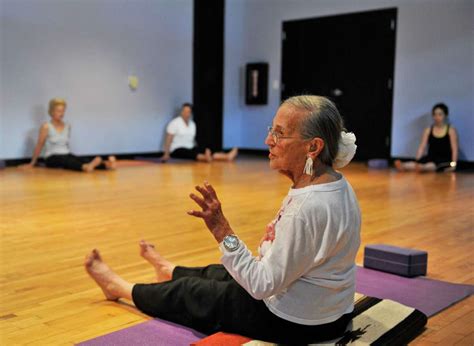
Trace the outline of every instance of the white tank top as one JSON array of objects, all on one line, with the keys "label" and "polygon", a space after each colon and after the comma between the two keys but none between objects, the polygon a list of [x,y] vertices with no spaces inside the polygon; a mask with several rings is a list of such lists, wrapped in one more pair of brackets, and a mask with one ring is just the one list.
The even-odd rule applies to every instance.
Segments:
[{"label": "white tank top", "polygon": [[64,129],[60,132],[58,132],[52,123],[48,122],[47,124],[48,128],[48,134],[46,139],[45,146],[44,157],[46,158],[52,155],[65,155],[70,153],[69,146],[70,128],[70,124],[65,124]]}]

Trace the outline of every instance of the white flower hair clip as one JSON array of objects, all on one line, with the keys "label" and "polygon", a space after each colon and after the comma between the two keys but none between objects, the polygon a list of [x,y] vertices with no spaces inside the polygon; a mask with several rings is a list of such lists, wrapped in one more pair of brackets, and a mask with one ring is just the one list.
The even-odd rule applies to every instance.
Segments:
[{"label": "white flower hair clip", "polygon": [[356,152],[357,146],[355,143],[356,141],[356,136],[351,132],[348,133],[342,130],[338,145],[338,152],[334,161],[332,165],[336,168],[342,168],[349,164],[353,158]]}]

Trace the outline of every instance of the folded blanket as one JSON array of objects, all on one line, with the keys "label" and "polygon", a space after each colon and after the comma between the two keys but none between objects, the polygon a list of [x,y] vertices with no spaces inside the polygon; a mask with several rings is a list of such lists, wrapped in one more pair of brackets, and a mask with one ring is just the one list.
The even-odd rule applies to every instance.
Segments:
[{"label": "folded blanket", "polygon": [[[315,344],[314,345],[388,345],[401,345],[406,344],[422,332],[427,322],[427,316],[415,309],[387,299],[383,300],[378,298],[366,297],[358,295],[356,298],[355,308],[353,314],[353,319],[344,335],[340,338],[321,343]],[[197,346],[232,346],[234,345],[259,346],[275,345],[274,344],[251,339],[238,335],[219,332],[203,339],[193,344]]]}]

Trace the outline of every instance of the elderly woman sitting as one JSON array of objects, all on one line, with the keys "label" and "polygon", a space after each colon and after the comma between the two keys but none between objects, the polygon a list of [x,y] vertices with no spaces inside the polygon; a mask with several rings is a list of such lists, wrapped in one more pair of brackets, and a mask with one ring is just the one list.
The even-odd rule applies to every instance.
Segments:
[{"label": "elderly woman sitting", "polygon": [[208,334],[220,331],[231,332],[266,341],[284,343],[311,343],[335,338],[342,335],[351,319],[355,289],[355,257],[360,244],[360,212],[356,196],[347,180],[334,169],[346,165],[355,153],[355,135],[343,132],[343,120],[333,103],[324,97],[312,96],[298,96],[286,100],[277,111],[265,142],[269,147],[270,167],[291,179],[292,186],[275,218],[268,226],[259,248],[259,257],[254,257],[229,224],[222,211],[221,204],[213,187],[207,183],[196,188],[200,195],[189,195],[201,209],[187,213],[203,219],[216,240],[222,253],[222,265],[212,265],[201,268],[189,268],[177,266],[161,257],[151,244],[141,241],[141,255],[155,267],[158,282],[150,284],[131,284],[115,274],[102,260],[97,249],[87,256],[85,264],[87,271],[103,290],[108,300],[131,299],[139,309],[149,315],[182,324]]}]

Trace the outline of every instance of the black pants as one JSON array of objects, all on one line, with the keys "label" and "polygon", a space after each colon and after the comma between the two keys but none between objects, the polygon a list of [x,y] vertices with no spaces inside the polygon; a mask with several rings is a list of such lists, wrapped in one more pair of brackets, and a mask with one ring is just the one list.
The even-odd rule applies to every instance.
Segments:
[{"label": "black pants", "polygon": [[195,147],[191,149],[185,148],[177,148],[169,155],[173,158],[184,159],[197,160],[197,156],[201,153],[199,149]]},{"label": "black pants", "polygon": [[449,157],[434,157],[429,155],[425,155],[427,156],[424,156],[418,160],[417,159],[417,163],[423,164],[430,163],[434,163],[436,166],[436,171],[439,172],[445,169],[450,167],[451,158]]},{"label": "black pants", "polygon": [[135,305],[146,314],[193,328],[205,334],[211,334],[221,331],[238,334],[252,338],[270,342],[285,343],[310,343],[333,339],[343,335],[344,331],[351,319],[351,314],[346,314],[334,322],[322,325],[310,326],[293,323],[278,317],[269,310],[263,301],[254,299],[233,279],[222,265],[211,265],[206,267],[194,268],[176,267],[171,281],[152,284],[137,284],[133,287],[132,295]]},{"label": "black pants", "polygon": [[[82,171],[82,166],[89,162],[82,158],[76,156],[72,154],[66,154],[64,155],[51,155],[45,159],[46,166],[50,168],[60,168],[78,171]],[[96,169],[106,169],[105,163],[101,163]]]}]

